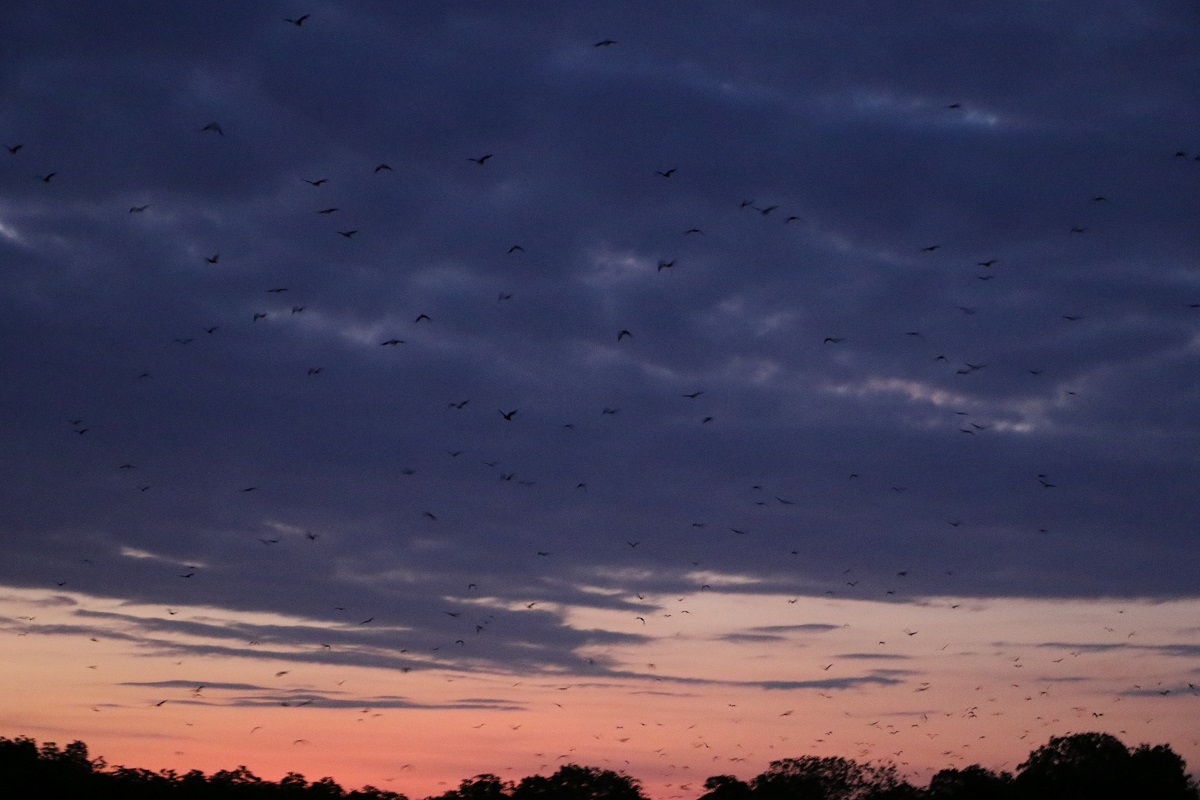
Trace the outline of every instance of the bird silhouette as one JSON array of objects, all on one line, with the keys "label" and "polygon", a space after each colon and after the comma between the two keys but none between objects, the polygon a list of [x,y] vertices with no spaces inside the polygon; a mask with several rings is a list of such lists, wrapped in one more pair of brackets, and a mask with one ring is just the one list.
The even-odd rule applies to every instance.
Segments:
[{"label": "bird silhouette", "polygon": [[312,15],[307,13],[295,18],[286,18],[283,20],[297,27],[302,26],[310,17]]},{"label": "bird silhouette", "polygon": [[468,158],[468,160],[482,166],[494,155],[490,153],[474,158]]}]

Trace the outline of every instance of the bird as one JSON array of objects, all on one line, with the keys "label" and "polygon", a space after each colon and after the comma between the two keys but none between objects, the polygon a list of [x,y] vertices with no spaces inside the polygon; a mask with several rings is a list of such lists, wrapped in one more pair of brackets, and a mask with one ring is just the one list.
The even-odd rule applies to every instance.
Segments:
[{"label": "bird", "polygon": [[355,235],[359,232],[357,229],[350,229],[352,230],[337,231],[340,235],[348,239],[352,238]]},{"label": "bird", "polygon": [[626,329],[622,329],[617,336],[617,340],[618,342],[627,337],[631,337],[632,333]]},{"label": "bird", "polygon": [[322,215],[328,215],[336,212],[340,210],[338,207],[330,207],[315,212]]},{"label": "bird", "polygon": [[302,26],[310,17],[312,15],[307,13],[295,18],[286,18],[283,20],[297,27]]},{"label": "bird", "polygon": [[373,172],[377,173],[385,171],[394,171],[392,167],[386,163],[380,163],[374,168]]},{"label": "bird", "polygon": [[667,178],[671,177],[676,171],[678,169],[673,167],[665,170],[656,171],[656,174],[662,177]]},{"label": "bird", "polygon": [[823,343],[832,343],[837,344],[843,342],[845,338],[841,337],[828,336],[824,338]]},{"label": "bird", "polygon": [[205,258],[205,260],[207,263],[215,265],[219,262],[221,255],[220,253],[214,253],[213,255]]},{"label": "bird", "polygon": [[206,124],[199,130],[202,132],[211,132],[221,136],[225,136],[223,130],[220,124],[214,121]]},{"label": "bird", "polygon": [[934,244],[932,245],[926,246],[922,248],[922,252],[934,252],[942,247],[938,244]]},{"label": "bird", "polygon": [[397,346],[404,343],[404,340],[396,338],[392,338],[387,340],[380,342],[380,346]]},{"label": "bird", "polygon": [[58,174],[57,171],[53,171],[40,175],[35,176],[44,183],[49,184],[52,179]]},{"label": "bird", "polygon": [[4,147],[10,154],[14,155],[20,151],[24,146],[23,142],[18,144],[12,145],[5,144]]},{"label": "bird", "polygon": [[315,187],[319,187],[323,185],[328,182],[328,178],[321,178],[315,180],[305,179],[301,179],[305,182]]},{"label": "bird", "polygon": [[503,418],[507,421],[511,421],[519,409],[513,409],[513,410],[506,412],[499,410],[499,412]]},{"label": "bird", "polygon": [[519,244],[514,244],[509,247],[507,251],[509,254],[519,252],[524,252],[525,248]]},{"label": "bird", "polygon": [[129,208],[129,213],[142,213],[150,207],[150,204],[144,204],[140,206],[133,206]]},{"label": "bird", "polygon": [[422,321],[431,321],[431,318],[427,314],[421,313],[415,318],[414,323],[418,323]]},{"label": "bird", "polygon": [[593,47],[599,48],[600,47],[606,47],[614,45],[618,43],[617,41],[607,38],[594,43]]},{"label": "bird", "polygon": [[486,163],[486,161],[493,157],[493,154],[489,153],[478,157],[468,157],[467,160],[468,160],[482,166]]}]

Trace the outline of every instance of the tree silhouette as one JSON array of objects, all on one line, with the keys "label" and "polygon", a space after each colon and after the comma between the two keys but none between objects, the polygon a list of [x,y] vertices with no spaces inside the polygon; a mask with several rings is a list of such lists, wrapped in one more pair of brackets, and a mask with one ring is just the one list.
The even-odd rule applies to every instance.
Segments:
[{"label": "tree silhouette", "polygon": [[772,762],[767,770],[753,779],[751,783],[754,800],[864,800],[887,797],[891,798],[916,797],[916,791],[898,776],[894,766],[863,764],[849,758],[805,756]]},{"label": "tree silhouette", "polygon": [[457,789],[448,791],[436,798],[429,798],[429,800],[505,800],[511,797],[514,787],[512,783],[503,781],[493,774],[484,773],[462,781]]},{"label": "tree silhouette", "polygon": [[512,800],[646,800],[637,780],[610,770],[567,764],[550,776],[530,776],[522,779],[511,794]]},{"label": "tree silhouette", "polygon": [[[860,763],[848,758],[805,756],[772,762],[766,771],[747,782],[731,775],[716,775],[705,779],[702,800],[1030,800],[1200,800],[1200,789],[1186,771],[1185,761],[1166,745],[1140,745],[1131,750],[1115,737],[1104,733],[1084,733],[1054,738],[1032,752],[1014,776],[975,765],[938,771],[923,791],[902,780],[893,764]],[[182,774],[169,769],[158,771],[107,765],[103,759],[89,757],[87,746],[77,740],[60,749],[54,742],[0,738],[0,796],[6,800],[272,800],[407,800],[404,795],[367,786],[348,792],[328,776],[311,783],[300,773],[291,771],[276,783],[260,778],[244,766],[207,775],[194,769]],[[549,776],[531,775],[514,784],[487,772],[462,781],[458,788],[427,800],[646,800],[638,780],[606,769],[567,764]]]},{"label": "tree silhouette", "polygon": [[1120,800],[1127,798],[1162,800],[1195,800],[1200,797],[1195,782],[1186,774],[1184,762],[1166,746],[1151,747],[1143,745],[1131,752],[1118,738],[1106,733],[1081,733],[1062,737],[1052,737],[1049,742],[1033,751],[1027,760],[1020,765],[1015,784],[1020,797],[1032,800]]},{"label": "tree silhouette", "polygon": [[709,791],[698,800],[750,800],[753,796],[753,791],[748,783],[742,781],[731,775],[718,775],[707,778],[703,787]]},{"label": "tree silhouette", "polygon": [[1013,776],[1007,772],[995,773],[978,765],[972,765],[961,769],[944,769],[935,774],[931,780],[925,795],[932,800],[1004,800],[1015,797],[1013,787]]}]

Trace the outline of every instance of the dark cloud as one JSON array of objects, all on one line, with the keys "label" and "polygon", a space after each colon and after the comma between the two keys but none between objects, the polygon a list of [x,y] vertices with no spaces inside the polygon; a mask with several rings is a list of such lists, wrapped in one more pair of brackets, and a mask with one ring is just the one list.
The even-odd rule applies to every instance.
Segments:
[{"label": "dark cloud", "polygon": [[[916,602],[927,596],[1174,597],[1194,595],[1196,438],[1197,210],[1192,11],[1166,3],[941,5],[922,16],[867,3],[705,5],[684,16],[668,8],[536,4],[520,11],[467,2],[448,9],[315,3],[304,27],[283,22],[294,10],[222,2],[188,10],[129,0],[96,9],[64,1],[13,4],[0,13],[0,141],[17,152],[0,151],[0,340],[6,479],[0,487],[0,582],[152,604],[280,613],[309,621],[293,625],[79,615],[80,625],[38,626],[41,633],[107,632],[154,650],[244,654],[252,640],[276,658],[403,667],[423,658],[515,670],[579,668],[581,649],[646,639],[569,627],[565,607],[647,616],[711,583],[711,590]],[[831,629],[818,623],[734,631],[725,639],[757,641]]]}]

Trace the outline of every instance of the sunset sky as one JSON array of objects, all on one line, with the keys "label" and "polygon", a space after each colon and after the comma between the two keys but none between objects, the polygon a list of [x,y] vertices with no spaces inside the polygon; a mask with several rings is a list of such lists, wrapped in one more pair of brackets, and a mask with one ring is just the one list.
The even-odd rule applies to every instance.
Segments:
[{"label": "sunset sky", "polygon": [[213,771],[243,765],[272,780],[290,770],[427,797],[483,771],[514,779],[572,762],[626,771],[658,799],[698,797],[708,775],[755,776],[773,759],[811,754],[893,761],[913,781],[972,762],[1010,771],[1051,736],[1093,730],[1172,748],[1200,769],[1200,195],[1200,10],[1168,0],[1065,2],[331,2],[8,0],[0,6],[0,463],[0,736],[84,742],[114,765]]}]

